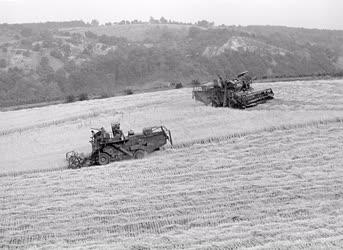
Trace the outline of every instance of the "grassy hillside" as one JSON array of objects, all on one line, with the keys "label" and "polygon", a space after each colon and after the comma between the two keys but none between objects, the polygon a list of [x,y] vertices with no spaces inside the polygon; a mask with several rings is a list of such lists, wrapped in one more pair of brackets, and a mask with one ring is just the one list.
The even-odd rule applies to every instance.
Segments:
[{"label": "grassy hillside", "polygon": [[147,86],[151,88],[160,86],[165,82],[183,82],[185,86],[195,79],[206,81],[211,80],[219,74],[226,76],[233,76],[242,71],[248,70],[258,78],[316,75],[341,75],[343,67],[342,31],[316,30],[267,26],[204,26],[184,24],[150,24],[144,23],[91,26],[80,21],[73,22],[11,25],[0,25],[0,105],[4,106],[62,99],[69,95],[86,94],[100,96],[113,96],[128,88],[139,89]]},{"label": "grassy hillside", "polygon": [[122,37],[126,38],[130,41],[138,42],[143,41],[155,41],[160,39],[163,34],[170,32],[174,33],[181,37],[185,37],[188,35],[188,31],[191,25],[172,24],[140,24],[124,25],[114,24],[110,26],[101,26],[92,27],[87,26],[85,27],[65,28],[60,30],[73,33],[79,33],[83,35],[87,32],[91,32],[99,36],[105,35],[109,36]]}]

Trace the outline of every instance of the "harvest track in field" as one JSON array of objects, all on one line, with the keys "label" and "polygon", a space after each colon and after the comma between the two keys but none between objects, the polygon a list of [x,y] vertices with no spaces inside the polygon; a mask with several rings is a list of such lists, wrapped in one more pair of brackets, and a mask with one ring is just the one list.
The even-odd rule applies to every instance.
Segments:
[{"label": "harvest track in field", "polygon": [[[162,149],[170,150],[183,148],[190,147],[196,144],[205,144],[218,142],[227,141],[231,139],[238,138],[261,133],[266,132],[272,132],[280,130],[292,130],[296,129],[303,128],[317,127],[323,125],[328,125],[334,123],[343,123],[343,118],[336,118],[332,119],[328,119],[296,124],[287,125],[275,126],[253,131],[245,131],[245,132],[229,134],[224,136],[216,136],[199,139],[194,140],[182,143],[173,144],[173,146],[167,146]],[[0,173],[0,177],[7,176],[15,176],[23,174],[38,173],[43,173],[62,170],[67,168],[67,166],[64,166],[56,168],[51,168],[32,170],[28,170],[18,171],[12,172]],[[163,151],[164,153],[167,152],[168,154],[168,151]]]},{"label": "harvest track in field", "polygon": [[265,104],[246,110],[236,110],[225,108],[213,108],[191,100],[191,89],[182,89],[125,96],[106,99],[55,105],[27,110],[20,110],[1,113],[0,128],[0,151],[2,155],[0,159],[0,173],[5,174],[10,172],[35,171],[65,167],[65,153],[72,150],[86,153],[90,151],[89,139],[91,127],[98,128],[102,126],[109,129],[111,122],[118,120],[122,122],[122,127],[125,132],[132,129],[139,133],[143,127],[158,125],[162,124],[171,129],[175,143],[181,145],[210,138],[223,138],[236,134],[240,135],[275,128],[293,126],[321,121],[340,119],[343,117],[343,99],[342,80],[322,80],[309,82],[300,81],[294,82],[259,83],[254,85],[255,89],[272,88],[275,93],[275,99]]},{"label": "harvest track in field", "polygon": [[143,249],[148,248],[240,248],[244,247],[257,248],[314,248],[339,249],[343,244],[343,170],[340,165],[343,160],[343,125],[341,121],[294,129],[267,131],[212,143],[200,144],[168,150],[143,160],[116,163],[106,167],[95,167],[86,169],[19,175],[15,177],[1,177],[0,191],[2,203],[0,213],[0,248],[15,247],[94,247]]}]

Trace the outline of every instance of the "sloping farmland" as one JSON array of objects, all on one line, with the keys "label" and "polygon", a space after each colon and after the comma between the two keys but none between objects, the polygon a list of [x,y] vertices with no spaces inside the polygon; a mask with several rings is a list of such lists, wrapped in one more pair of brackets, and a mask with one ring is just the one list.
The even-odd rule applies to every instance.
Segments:
[{"label": "sloping farmland", "polygon": [[103,167],[95,167],[77,170],[59,170],[0,177],[0,197],[1,201],[0,218],[0,248],[29,247],[36,248],[59,248],[63,247],[129,249],[170,249],[174,248],[203,249],[235,249],[239,248],[266,249],[274,248],[283,249],[341,249],[343,242],[343,124],[341,119],[298,126],[271,129],[254,133],[237,134],[229,137],[221,137],[180,145],[173,149],[168,149],[142,160],[120,162]]}]

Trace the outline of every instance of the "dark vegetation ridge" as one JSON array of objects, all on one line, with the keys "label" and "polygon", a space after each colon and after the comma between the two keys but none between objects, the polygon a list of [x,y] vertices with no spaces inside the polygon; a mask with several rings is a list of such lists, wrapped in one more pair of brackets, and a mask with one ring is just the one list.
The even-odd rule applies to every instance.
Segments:
[{"label": "dark vegetation ridge", "polygon": [[131,89],[147,89],[165,87],[168,82],[181,82],[187,85],[193,80],[205,81],[213,79],[216,75],[231,76],[247,69],[259,79],[271,78],[332,75],[343,76],[343,31],[294,28],[275,26],[216,26],[212,23],[204,20],[194,24],[169,21],[164,18],[158,19],[151,18],[149,22],[123,20],[117,23],[108,23],[101,25],[95,20],[90,24],[79,21],[0,25],[0,105],[3,106],[66,99],[73,102],[75,95],[86,100],[88,95],[111,96],[123,91],[132,93]]}]

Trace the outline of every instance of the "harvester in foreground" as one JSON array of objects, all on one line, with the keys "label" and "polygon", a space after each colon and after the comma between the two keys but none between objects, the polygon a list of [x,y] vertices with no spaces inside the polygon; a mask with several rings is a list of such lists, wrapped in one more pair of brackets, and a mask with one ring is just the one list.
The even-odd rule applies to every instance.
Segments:
[{"label": "harvester in foreground", "polygon": [[[92,151],[90,155],[86,157],[82,154],[73,151],[66,153],[66,159],[68,163],[68,167],[73,169],[95,165],[105,165],[111,162],[127,159],[141,159],[147,154],[158,150],[167,143],[168,139],[172,146],[171,132],[164,126],[159,126],[144,128],[142,133],[136,134],[132,131],[129,131],[126,137],[120,129],[120,124],[118,123],[112,125],[112,136],[103,128],[91,130],[92,134],[90,142],[92,146]],[[93,131],[97,130],[97,132]]]},{"label": "harvester in foreground", "polygon": [[238,108],[243,109],[255,106],[261,103],[264,103],[268,100],[273,99],[274,95],[273,91],[270,88],[262,90],[256,91],[251,87],[252,82],[252,78],[249,76],[247,71],[240,73],[235,79],[227,80],[223,80],[220,76],[218,81],[205,84],[193,88],[192,95],[195,100],[205,103],[207,105],[211,105],[215,107],[227,107]]}]

